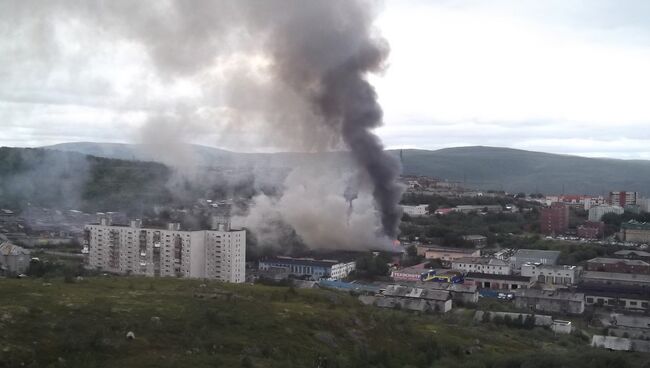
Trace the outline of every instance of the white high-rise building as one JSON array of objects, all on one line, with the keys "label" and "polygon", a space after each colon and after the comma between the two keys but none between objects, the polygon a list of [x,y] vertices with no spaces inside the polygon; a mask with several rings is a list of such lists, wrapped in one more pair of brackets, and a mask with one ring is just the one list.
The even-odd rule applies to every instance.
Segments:
[{"label": "white high-rise building", "polygon": [[216,230],[182,231],[179,224],[169,224],[168,229],[142,228],[140,221],[131,221],[130,226],[111,225],[109,218],[101,218],[99,224],[85,225],[86,243],[89,254],[89,266],[96,269],[116,273],[159,277],[164,276],[214,279],[226,282],[240,283],[245,281],[245,251],[246,239],[244,230],[231,230],[227,224],[215,224]]},{"label": "white high-rise building", "polygon": [[600,221],[604,215],[609,213],[622,214],[624,213],[624,209],[619,206],[599,205],[601,206],[595,206],[590,208],[588,212],[588,220],[594,222]]}]

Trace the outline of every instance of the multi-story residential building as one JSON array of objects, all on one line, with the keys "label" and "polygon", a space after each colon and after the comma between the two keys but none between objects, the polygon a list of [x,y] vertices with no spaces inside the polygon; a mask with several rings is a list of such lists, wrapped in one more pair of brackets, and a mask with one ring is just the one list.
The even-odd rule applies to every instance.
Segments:
[{"label": "multi-story residential building", "polygon": [[600,221],[604,215],[609,213],[622,214],[624,213],[624,208],[620,206],[615,205],[609,206],[611,205],[601,205],[599,206],[595,206],[590,208],[588,212],[588,220],[592,222],[596,222]]},{"label": "multi-story residential building", "polygon": [[650,243],[650,223],[642,223],[634,221],[631,221],[626,223],[621,224],[621,230],[619,236],[620,239],[627,242],[640,243]]},{"label": "multi-story residential building", "polygon": [[637,205],[639,205],[641,211],[644,212],[650,212],[650,198],[638,198],[637,201]]},{"label": "multi-story residential building", "polygon": [[607,199],[606,199],[602,196],[599,196],[595,197],[586,197],[584,200],[584,209],[587,211],[593,207],[601,205],[606,205],[607,203]]},{"label": "multi-story residential building", "polygon": [[259,261],[258,269],[265,271],[272,269],[284,269],[286,273],[301,276],[308,276],[317,281],[322,278],[339,280],[347,277],[350,273],[356,269],[356,264],[354,261],[350,262],[342,262],[335,260],[318,260],[311,258],[274,257],[273,257]]},{"label": "multi-story residential building", "polygon": [[577,229],[577,233],[578,237],[585,239],[598,239],[602,237],[604,233],[605,225],[602,221],[592,222],[593,221],[588,221],[581,225]]},{"label": "multi-story residential building", "polygon": [[556,265],[549,265],[538,263],[527,263],[521,266],[521,275],[532,278],[533,281],[555,285],[571,285],[576,283],[578,275],[580,269],[576,266]]},{"label": "multi-story residential building", "polygon": [[536,263],[548,265],[553,265],[557,264],[557,260],[560,254],[560,251],[542,250],[522,249],[518,249],[515,253],[510,259],[510,261],[513,271],[520,271],[522,266],[527,263]]},{"label": "multi-story residential building", "polygon": [[129,226],[113,225],[108,218],[103,217],[98,224],[85,225],[86,245],[89,252],[89,267],[109,272],[157,277],[162,276],[175,276],[212,279],[228,282],[240,283],[245,281],[245,249],[246,239],[244,230],[231,230],[228,223],[215,223],[214,230],[182,231],[179,224],[169,224],[167,229],[143,228],[140,220],[131,221]]},{"label": "multi-story residential building", "polygon": [[543,234],[552,235],[559,235],[567,232],[569,225],[569,208],[566,204],[557,202],[559,203],[552,203],[548,208],[542,208],[540,218],[540,230]]},{"label": "multi-story residential building", "polygon": [[603,258],[599,257],[586,261],[586,270],[591,271],[605,272],[622,273],[645,274],[650,274],[650,264],[641,260],[636,260],[613,258]]},{"label": "multi-story residential building", "polygon": [[637,205],[638,194],[637,192],[617,191],[613,191],[609,193],[609,203],[613,205],[619,206],[623,208],[628,205]]},{"label": "multi-story residential building", "polygon": [[511,268],[508,262],[494,258],[470,257],[465,257],[457,259],[451,261],[451,268],[466,273],[472,272],[477,273],[489,274],[508,275],[511,273]]},{"label": "multi-story residential building", "polygon": [[420,216],[424,216],[428,214],[428,205],[424,204],[420,205],[410,206],[406,205],[402,206],[403,212],[408,215],[416,217]]}]

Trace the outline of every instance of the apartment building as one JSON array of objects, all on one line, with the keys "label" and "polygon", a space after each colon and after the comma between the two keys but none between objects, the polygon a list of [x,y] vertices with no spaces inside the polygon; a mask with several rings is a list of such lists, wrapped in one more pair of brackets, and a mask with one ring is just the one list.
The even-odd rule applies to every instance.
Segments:
[{"label": "apartment building", "polygon": [[559,203],[552,203],[550,207],[544,208],[541,209],[540,222],[540,230],[543,234],[550,235],[560,235],[566,233],[569,227],[569,208],[566,204],[557,202]]},{"label": "apartment building", "polygon": [[85,241],[89,251],[89,267],[113,273],[160,277],[183,277],[212,279],[227,282],[240,283],[245,281],[245,249],[246,239],[244,230],[231,230],[228,223],[220,223],[213,226],[214,230],[185,231],[180,229],[180,225],[173,223],[168,225],[167,229],[143,228],[140,220],[131,221],[129,226],[113,225],[108,218],[103,217],[98,224],[85,225]]},{"label": "apartment building", "polygon": [[628,205],[636,205],[639,197],[637,192],[617,191],[613,191],[609,193],[609,203],[616,206],[624,207]]},{"label": "apartment building", "polygon": [[605,214],[611,213],[618,214],[624,214],[624,208],[620,206],[616,205],[600,205],[598,206],[594,206],[589,209],[588,214],[588,221],[593,222],[599,222]]}]

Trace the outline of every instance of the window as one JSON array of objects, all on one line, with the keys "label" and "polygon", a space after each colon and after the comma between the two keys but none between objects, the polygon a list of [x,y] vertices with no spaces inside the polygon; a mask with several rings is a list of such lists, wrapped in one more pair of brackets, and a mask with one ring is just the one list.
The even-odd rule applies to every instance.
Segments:
[{"label": "window", "polygon": [[590,304],[593,304],[594,300],[593,298],[589,297],[587,299],[586,297],[586,302]]}]

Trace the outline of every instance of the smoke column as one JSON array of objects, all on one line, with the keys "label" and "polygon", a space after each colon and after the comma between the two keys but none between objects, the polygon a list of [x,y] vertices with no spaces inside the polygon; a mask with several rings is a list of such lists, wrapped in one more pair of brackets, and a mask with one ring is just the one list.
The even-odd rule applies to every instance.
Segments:
[{"label": "smoke column", "polygon": [[280,28],[272,39],[279,43],[272,44],[273,57],[279,67],[278,75],[295,89],[298,94],[309,97],[326,124],[330,125],[338,133],[360,167],[365,171],[373,186],[373,196],[381,216],[381,221],[384,233],[391,238],[397,238],[401,210],[398,204],[403,189],[395,182],[401,169],[397,160],[385,153],[379,138],[370,131],[382,124],[382,111],[374,89],[366,79],[368,73],[380,70],[388,54],[388,48],[384,40],[372,35],[372,20],[368,2],[344,1],[300,2],[312,8],[301,12]]},{"label": "smoke column", "polygon": [[[370,192],[375,209],[365,210],[377,219],[377,227],[365,231],[382,233],[391,239],[397,236],[401,211],[398,205],[402,188],[395,182],[400,170],[399,162],[385,153],[379,138],[371,132],[382,123],[382,111],[367,76],[382,70],[389,51],[388,45],[373,26],[377,2],[366,0],[152,0],[148,1],[8,0],[0,4],[0,19],[9,39],[17,39],[11,45],[14,59],[24,54],[30,63],[13,63],[13,76],[38,76],[33,83],[35,89],[50,75],[65,75],[71,83],[85,76],[99,74],[97,86],[111,86],[109,76],[104,84],[97,63],[108,55],[120,55],[114,50],[127,50],[132,61],[126,64],[136,77],[117,88],[130,92],[121,99],[103,97],[86,101],[91,105],[116,110],[134,111],[145,116],[139,137],[164,161],[173,163],[182,157],[181,167],[193,162],[176,150],[178,143],[210,135],[213,145],[228,148],[262,147],[276,150],[318,152],[344,149],[350,151],[359,179],[359,198]],[[192,93],[176,95],[178,85],[192,85]],[[310,183],[307,189],[321,188],[317,183]],[[331,228],[330,232],[342,232],[347,229]],[[290,182],[301,183],[295,175]],[[320,221],[315,216],[309,223]],[[110,96],[111,87],[104,92]]]}]

